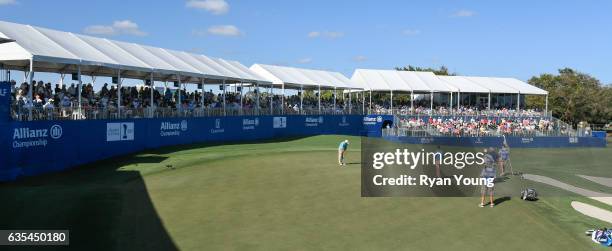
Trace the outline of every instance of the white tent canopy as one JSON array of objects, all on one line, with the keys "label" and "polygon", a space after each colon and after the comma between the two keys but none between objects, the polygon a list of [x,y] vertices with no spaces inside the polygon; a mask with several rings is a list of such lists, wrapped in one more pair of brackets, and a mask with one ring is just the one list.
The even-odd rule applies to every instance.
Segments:
[{"label": "white tent canopy", "polygon": [[393,91],[416,92],[452,92],[457,91],[457,89],[436,77],[432,72],[424,72],[404,71],[388,70],[356,69],[351,79],[355,82],[368,87],[368,90],[377,91]]},{"label": "white tent canopy", "polygon": [[447,83],[457,88],[459,92],[468,93],[489,93],[490,89],[481,86],[461,76],[438,76],[438,78]]},{"label": "white tent canopy", "polygon": [[250,70],[266,78],[271,82],[276,85],[295,87],[323,87],[344,89],[348,89],[352,88],[357,89],[361,89],[361,87],[351,82],[348,78],[337,72],[307,69],[292,67],[271,65],[259,64],[255,64],[250,67]]},{"label": "white tent canopy", "polygon": [[25,25],[0,21],[0,38],[16,40],[13,42],[0,44],[0,62],[5,69],[29,70],[30,62],[33,62],[35,71],[66,73],[76,73],[77,65],[84,74],[107,76],[117,76],[117,71],[121,71],[121,77],[148,79],[153,72],[156,78],[162,80],[174,80],[177,76],[193,78],[185,80],[200,84],[202,78],[215,81],[226,80],[241,82],[270,83],[238,62],[219,59],[211,59],[206,56],[131,43],[122,42]]}]

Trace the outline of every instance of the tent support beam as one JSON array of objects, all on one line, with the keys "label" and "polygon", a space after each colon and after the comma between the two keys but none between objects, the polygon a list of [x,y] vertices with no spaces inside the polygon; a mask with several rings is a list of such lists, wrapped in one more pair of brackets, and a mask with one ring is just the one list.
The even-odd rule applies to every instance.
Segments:
[{"label": "tent support beam", "polygon": [[284,99],[285,93],[284,82],[281,87],[282,88],[281,97],[281,113],[284,114]]},{"label": "tent support beam", "polygon": [[226,83],[225,85],[226,81],[227,80],[223,79],[222,84],[223,88],[222,86],[223,91],[222,96],[223,106],[222,104],[223,110],[223,115],[226,116]]},{"label": "tent support beam", "polygon": [[549,115],[548,114],[548,93],[545,98],[545,116]]},{"label": "tent support beam", "polygon": [[372,113],[372,90],[370,90],[369,93],[370,94],[369,97],[369,111],[370,109],[369,113]]},{"label": "tent support beam", "polygon": [[82,80],[81,69],[80,65],[77,65],[77,69],[78,85],[78,105],[78,109],[79,119],[81,119],[82,113]]},{"label": "tent support beam", "polygon": [[150,75],[150,117],[153,118],[154,112],[154,86],[155,88],[154,79],[154,72],[151,72]]},{"label": "tent support beam", "polygon": [[520,94],[521,96],[520,91],[517,95],[517,112],[520,111]]},{"label": "tent support beam", "polygon": [[491,92],[489,92],[488,95],[488,108],[487,108],[490,112],[491,108]]},{"label": "tent support beam", "polygon": [[393,115],[393,92],[391,89],[390,94],[390,107],[391,115]]},{"label": "tent support beam", "polygon": [[177,74],[178,82],[178,101],[177,108],[180,114],[181,112],[182,114],[182,83],[180,73],[178,76]]},{"label": "tent support beam", "polygon": [[361,95],[362,93],[361,97],[362,95],[362,115],[365,114],[365,90],[362,90]]},{"label": "tent support beam", "polygon": [[303,111],[303,96],[304,94],[303,85],[300,85],[300,105],[299,110],[300,114],[304,114]]},{"label": "tent support beam", "polygon": [[433,101],[434,97],[433,95],[433,91],[431,91],[430,94],[430,116],[433,115]]},{"label": "tent support beam", "polygon": [[349,95],[349,113],[347,114],[351,114],[352,112],[352,98],[351,100],[352,94],[351,90],[350,88],[348,93]]},{"label": "tent support beam", "polygon": [[118,70],[117,75],[117,87],[118,85],[117,92],[117,96],[118,100],[117,105],[117,109],[118,117],[121,118],[121,105],[122,101],[121,96],[121,75],[121,70]]},{"label": "tent support beam", "polygon": [[334,87],[333,100],[333,107],[335,113],[336,111],[336,101],[337,93],[337,89],[338,88]]},{"label": "tent support beam", "polygon": [[414,99],[414,93],[412,89],[411,91],[411,95],[410,99],[411,105],[411,115],[414,111],[414,101],[413,103]]},{"label": "tent support beam", "polygon": [[450,95],[450,102],[449,100],[450,108],[449,106],[452,115],[453,111],[453,93],[451,90]]},{"label": "tent support beam", "polygon": [[28,95],[27,101],[29,102],[29,107],[28,118],[30,121],[33,120],[32,114],[33,104],[33,90],[34,86],[33,82],[34,74],[34,63],[33,59],[34,58],[30,59],[29,71],[27,75],[28,75],[28,82],[29,86]]},{"label": "tent support beam", "polygon": [[321,85],[318,85],[318,94],[317,92],[318,100],[318,113],[321,114]]}]

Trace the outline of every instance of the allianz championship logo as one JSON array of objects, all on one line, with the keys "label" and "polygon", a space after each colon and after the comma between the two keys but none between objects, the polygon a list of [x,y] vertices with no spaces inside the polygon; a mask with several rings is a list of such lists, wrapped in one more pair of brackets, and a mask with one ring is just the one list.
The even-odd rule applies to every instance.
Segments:
[{"label": "allianz championship logo", "polygon": [[259,118],[249,119],[245,118],[244,120],[243,118],[243,130],[254,130],[258,125],[259,127]]},{"label": "allianz championship logo", "polygon": [[349,126],[351,124],[347,122],[347,118],[346,116],[342,116],[341,121],[338,125],[338,126],[343,127]]},{"label": "allianz championship logo", "polygon": [[308,127],[316,127],[323,123],[324,120],[322,116],[318,116],[320,117],[305,117],[305,126]]},{"label": "allianz championship logo", "polygon": [[28,127],[18,128],[14,128],[12,148],[46,147],[48,143],[48,139],[50,138],[54,140],[57,140],[61,138],[63,133],[63,130],[61,126],[56,124],[52,126],[48,129],[44,128],[40,129],[32,129]]},{"label": "allianz championship logo", "polygon": [[161,122],[160,129],[160,136],[164,137],[171,136],[180,136],[182,131],[183,132],[187,131],[188,127],[188,123],[186,120],[182,120],[180,123],[176,122]]},{"label": "allianz championship logo", "polygon": [[363,117],[363,125],[376,125],[378,123],[382,123],[383,119],[382,116],[373,117],[367,116],[365,117]]}]

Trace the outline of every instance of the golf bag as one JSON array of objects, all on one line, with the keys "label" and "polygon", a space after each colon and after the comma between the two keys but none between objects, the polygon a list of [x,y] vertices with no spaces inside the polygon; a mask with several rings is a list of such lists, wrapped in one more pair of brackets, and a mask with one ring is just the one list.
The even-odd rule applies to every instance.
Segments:
[{"label": "golf bag", "polygon": [[524,189],[526,190],[521,191],[521,199],[530,201],[534,201],[538,199],[537,196],[537,192],[535,189],[531,188]]},{"label": "golf bag", "polygon": [[593,242],[598,243],[604,246],[612,246],[612,229],[608,229],[604,228],[602,229],[592,230],[586,231],[587,235],[590,235]]}]

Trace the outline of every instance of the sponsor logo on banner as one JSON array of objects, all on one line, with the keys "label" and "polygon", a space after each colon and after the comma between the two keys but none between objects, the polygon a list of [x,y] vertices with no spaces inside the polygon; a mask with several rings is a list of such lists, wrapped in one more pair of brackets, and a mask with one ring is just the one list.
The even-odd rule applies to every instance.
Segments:
[{"label": "sponsor logo on banner", "polygon": [[483,142],[481,138],[479,137],[477,137],[474,142],[476,144],[483,144]]},{"label": "sponsor logo on banner", "polygon": [[286,117],[274,117],[273,120],[273,128],[286,128],[287,126],[286,121]]},{"label": "sponsor logo on banner", "polygon": [[425,138],[420,138],[420,143],[423,144],[429,144],[434,142],[434,138],[433,138],[423,137]]},{"label": "sponsor logo on banner", "polygon": [[[380,116],[376,117],[363,117],[363,125],[376,125],[378,123],[382,122],[382,117]],[[381,121],[378,121],[379,120]]]},{"label": "sponsor logo on banner", "polygon": [[45,147],[48,143],[48,137],[54,140],[61,139],[63,132],[61,125],[54,125],[47,129],[46,128],[40,129],[33,129],[26,127],[19,128],[15,128],[13,134],[13,142],[12,147],[15,148]]},{"label": "sponsor logo on banner", "polygon": [[243,130],[254,130],[258,125],[259,127],[259,118],[250,119],[246,118],[244,119],[243,120]]},{"label": "sponsor logo on banner", "polygon": [[525,144],[529,144],[529,143],[533,142],[534,139],[532,138],[521,138],[521,142]]},{"label": "sponsor logo on banner", "polygon": [[316,127],[320,125],[321,124],[323,124],[323,120],[324,120],[322,116],[318,116],[320,117],[305,117],[305,126],[308,127]]},{"label": "sponsor logo on banner", "polygon": [[8,89],[0,89],[0,96],[4,96],[2,97],[7,96],[8,96]]},{"label": "sponsor logo on banner", "polygon": [[570,144],[574,144],[578,143],[578,137],[569,137],[569,142]]},{"label": "sponsor logo on banner", "polygon": [[221,125],[221,120],[222,119],[219,118],[215,119],[215,123],[214,128],[210,130],[210,132],[211,134],[224,133],[224,130]]},{"label": "sponsor logo on banner", "polygon": [[347,121],[347,120],[346,116],[342,116],[341,118],[341,122],[338,125],[341,127],[345,127],[350,125]]},{"label": "sponsor logo on banner", "polygon": [[120,141],[133,141],[134,139],[134,123],[132,122],[128,122],[124,123],[107,123],[107,136],[106,138],[107,142]]},{"label": "sponsor logo on banner", "polygon": [[183,132],[187,131],[188,127],[187,121],[183,119],[180,123],[168,122],[161,122],[160,131],[160,136],[164,137],[169,136],[180,136],[182,131]]}]

